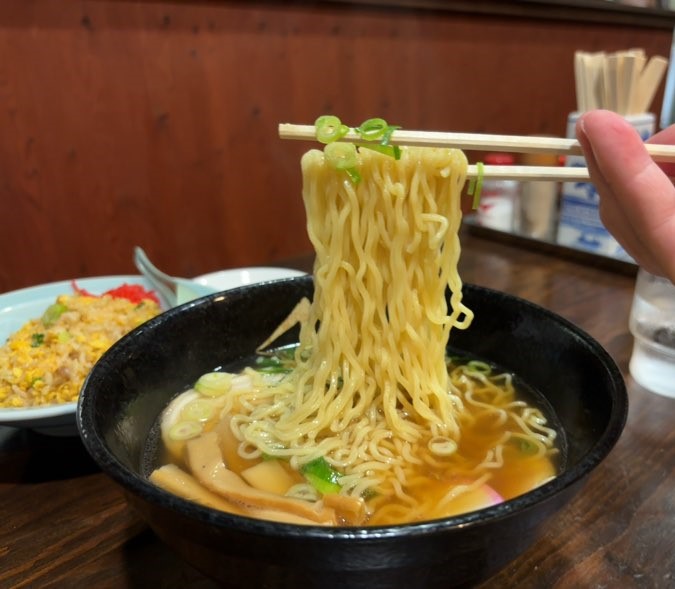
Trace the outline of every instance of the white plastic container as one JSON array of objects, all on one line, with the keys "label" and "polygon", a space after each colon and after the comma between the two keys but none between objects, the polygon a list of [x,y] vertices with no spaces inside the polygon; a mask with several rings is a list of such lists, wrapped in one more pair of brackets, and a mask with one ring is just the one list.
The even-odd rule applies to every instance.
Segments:
[{"label": "white plastic container", "polygon": [[[600,220],[599,211],[599,196],[594,185],[589,182],[565,182],[562,187],[557,239],[559,244],[627,261],[633,261],[629,255],[606,229]],[[653,134],[655,126],[655,116],[651,113],[626,116],[626,120],[631,123],[644,140]],[[568,117],[566,134],[568,138],[575,138],[575,125],[581,113],[573,112]],[[566,160],[566,166],[585,167],[585,159],[580,156],[568,156]]]},{"label": "white plastic container", "polygon": [[[554,241],[557,227],[558,201],[561,186],[559,182],[543,181],[529,181],[521,184],[519,198],[519,205],[516,209],[514,221],[514,231],[520,235],[535,239],[546,241]],[[526,166],[557,166],[561,162],[556,154],[522,154],[519,163]]]},{"label": "white plastic container", "polygon": [[[502,231],[511,232],[514,228],[514,219],[517,212],[520,182],[512,180],[491,180],[487,178],[483,180],[480,201],[476,216],[477,221],[479,225]],[[484,161],[485,165],[512,165],[516,162],[512,154],[504,153],[490,153],[485,156]]]}]

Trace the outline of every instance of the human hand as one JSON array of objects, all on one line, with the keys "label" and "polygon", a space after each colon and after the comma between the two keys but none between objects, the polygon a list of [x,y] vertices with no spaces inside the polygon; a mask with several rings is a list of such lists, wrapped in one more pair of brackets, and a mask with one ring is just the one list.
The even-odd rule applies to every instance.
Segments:
[{"label": "human hand", "polygon": [[[600,217],[604,225],[641,267],[654,274],[666,276],[675,283],[675,187],[669,176],[675,176],[675,164],[656,164],[647,152],[637,132],[622,116],[609,111],[597,110],[584,113],[579,119],[576,126],[577,137],[582,147],[592,181],[600,195]],[[661,144],[675,144],[675,125],[650,137],[649,142]]]}]

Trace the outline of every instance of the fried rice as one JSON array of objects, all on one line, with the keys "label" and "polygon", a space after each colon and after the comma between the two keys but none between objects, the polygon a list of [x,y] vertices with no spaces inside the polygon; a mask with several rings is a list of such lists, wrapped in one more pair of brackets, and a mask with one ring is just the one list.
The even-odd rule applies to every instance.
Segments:
[{"label": "fried rice", "polygon": [[144,300],[139,303],[122,298],[72,295],[61,295],[45,312],[41,318],[31,320],[9,337],[5,345],[0,348],[0,408],[11,408],[58,404],[76,401],[84,379],[95,363],[110,346],[131,330],[160,313],[160,308],[153,300]]}]

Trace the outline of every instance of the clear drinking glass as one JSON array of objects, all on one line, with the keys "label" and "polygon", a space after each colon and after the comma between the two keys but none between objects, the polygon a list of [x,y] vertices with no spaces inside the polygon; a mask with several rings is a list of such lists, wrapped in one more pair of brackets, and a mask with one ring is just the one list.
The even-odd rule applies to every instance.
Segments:
[{"label": "clear drinking glass", "polygon": [[630,330],[634,337],[634,346],[629,368],[634,380],[648,390],[666,396],[675,398],[675,285],[665,278],[655,276],[639,268],[630,316]]}]

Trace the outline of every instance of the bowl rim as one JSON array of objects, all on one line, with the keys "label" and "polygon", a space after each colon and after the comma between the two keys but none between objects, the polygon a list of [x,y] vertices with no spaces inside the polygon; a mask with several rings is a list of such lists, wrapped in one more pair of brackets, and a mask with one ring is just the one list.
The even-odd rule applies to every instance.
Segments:
[{"label": "bowl rim", "polygon": [[[609,377],[616,389],[606,427],[591,448],[571,467],[540,487],[491,507],[446,518],[385,526],[350,526],[340,527],[281,523],[223,512],[196,504],[161,489],[124,466],[111,452],[100,434],[90,430],[87,424],[93,422],[93,406],[85,392],[89,383],[97,377],[95,366],[84,383],[77,405],[77,427],[85,447],[104,472],[129,492],[157,506],[212,526],[271,537],[322,540],[334,540],[368,541],[376,539],[422,537],[455,530],[477,528],[511,517],[516,512],[523,512],[581,484],[590,472],[605,459],[617,442],[626,424],[628,412],[628,395],[623,377],[611,355],[589,334],[567,319],[541,306],[518,296],[471,283],[464,283],[463,288],[494,296],[509,298],[546,316],[585,341],[607,369]],[[123,337],[110,348],[112,353],[129,345],[146,331],[191,307],[210,305],[223,296],[216,293],[171,309],[150,320]],[[228,297],[244,297],[250,289],[264,288],[269,282],[249,285],[228,291]],[[311,274],[270,281],[274,283],[313,281]]]}]

